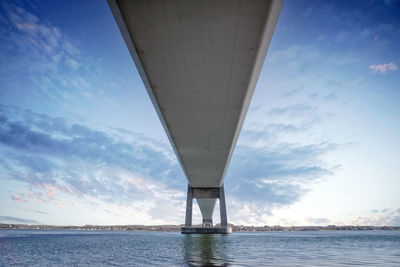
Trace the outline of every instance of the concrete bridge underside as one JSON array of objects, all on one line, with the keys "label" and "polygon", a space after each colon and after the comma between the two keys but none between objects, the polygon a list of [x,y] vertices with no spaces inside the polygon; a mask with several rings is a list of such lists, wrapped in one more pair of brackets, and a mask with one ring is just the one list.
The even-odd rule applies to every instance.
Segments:
[{"label": "concrete bridge underside", "polygon": [[[224,194],[213,195],[212,191],[219,192],[223,187],[224,177],[246,114],[283,4],[283,0],[171,0],[167,1],[155,0],[108,0],[112,12],[151,99],[189,183],[188,192],[188,202],[190,193],[203,191],[208,193],[191,196],[197,199],[205,224],[210,223],[217,198],[220,198],[221,218],[226,217],[225,199],[221,199]],[[191,207],[187,206],[186,224],[191,224]],[[227,220],[222,220],[222,226],[227,225]]]}]

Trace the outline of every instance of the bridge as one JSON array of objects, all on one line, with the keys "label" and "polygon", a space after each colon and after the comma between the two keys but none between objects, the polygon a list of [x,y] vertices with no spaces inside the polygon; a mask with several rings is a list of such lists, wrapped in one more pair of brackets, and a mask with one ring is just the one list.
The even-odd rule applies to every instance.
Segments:
[{"label": "bridge", "polygon": [[[131,55],[188,181],[185,227],[182,228],[182,233],[229,233],[224,190],[224,178],[246,114],[283,4],[283,0],[147,0],[108,0],[109,5]],[[195,197],[204,219],[202,227],[192,227],[192,206]],[[217,198],[219,199],[221,223],[221,227],[213,227],[212,217]]]}]

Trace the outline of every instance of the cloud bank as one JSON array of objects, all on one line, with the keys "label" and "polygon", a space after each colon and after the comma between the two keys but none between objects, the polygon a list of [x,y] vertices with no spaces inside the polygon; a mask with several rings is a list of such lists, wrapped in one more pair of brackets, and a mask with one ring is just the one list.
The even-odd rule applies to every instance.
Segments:
[{"label": "cloud bank", "polygon": [[35,220],[21,218],[9,216],[0,216],[0,221],[4,223],[11,223],[28,224],[41,224],[41,223]]},{"label": "cloud bank", "polygon": [[369,68],[374,73],[385,74],[391,71],[396,71],[398,67],[397,66],[395,63],[391,62],[389,63],[373,65],[370,65]]},{"label": "cloud bank", "polygon": [[[150,203],[146,209],[147,214],[152,218],[164,218],[175,221],[180,213],[183,217],[186,184],[187,182],[169,145],[148,138],[140,134],[120,129],[94,129],[81,124],[71,124],[62,118],[56,118],[13,107],[2,105],[0,109],[0,147],[2,179],[26,183],[29,193],[13,192],[11,198],[18,203],[33,201],[61,205],[59,196],[65,195],[84,201],[90,200],[94,202],[99,201],[122,207],[145,202]],[[281,143],[274,147],[263,146],[253,147],[239,144],[236,150],[226,177],[226,187],[229,202],[236,203],[231,205],[234,214],[236,206],[243,206],[250,202],[253,207],[269,206],[263,211],[268,213],[273,207],[294,204],[306,191],[304,185],[332,173],[332,167],[326,165],[319,159],[321,155],[333,149],[333,145],[326,143],[303,145]],[[250,137],[262,139],[265,137],[261,131]],[[245,130],[243,135],[249,135]]]}]

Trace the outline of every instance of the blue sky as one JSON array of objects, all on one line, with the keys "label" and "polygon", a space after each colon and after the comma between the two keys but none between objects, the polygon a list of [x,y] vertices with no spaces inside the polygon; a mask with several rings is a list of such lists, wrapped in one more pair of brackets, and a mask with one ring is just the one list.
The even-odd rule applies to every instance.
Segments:
[{"label": "blue sky", "polygon": [[[60,224],[180,224],[184,221],[186,180],[106,3],[106,1],[0,1],[0,222]],[[291,1],[287,0],[284,5],[236,148],[225,181],[229,221],[236,224],[271,225],[315,225],[338,224],[400,225],[400,74],[400,1]],[[195,207],[194,222],[200,222],[200,211]],[[214,221],[220,220],[216,211]]]}]

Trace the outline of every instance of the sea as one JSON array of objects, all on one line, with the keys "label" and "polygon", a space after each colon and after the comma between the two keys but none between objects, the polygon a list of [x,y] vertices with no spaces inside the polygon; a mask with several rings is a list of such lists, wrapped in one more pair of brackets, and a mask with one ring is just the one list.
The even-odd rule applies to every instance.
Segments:
[{"label": "sea", "polygon": [[234,233],[230,235],[184,235],[174,232],[108,231],[55,230],[0,230],[0,266],[396,266],[400,266],[400,231],[340,231],[268,232]]}]

